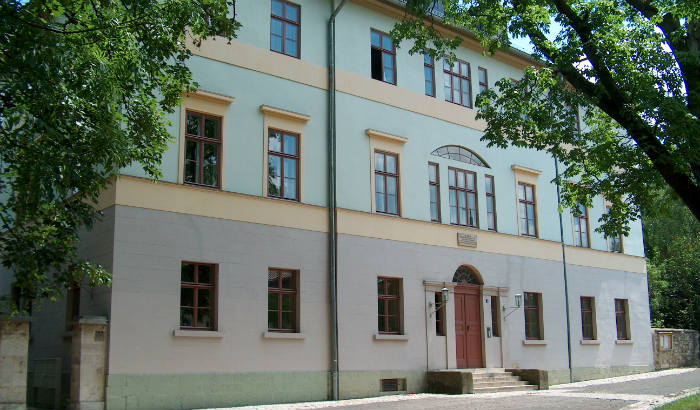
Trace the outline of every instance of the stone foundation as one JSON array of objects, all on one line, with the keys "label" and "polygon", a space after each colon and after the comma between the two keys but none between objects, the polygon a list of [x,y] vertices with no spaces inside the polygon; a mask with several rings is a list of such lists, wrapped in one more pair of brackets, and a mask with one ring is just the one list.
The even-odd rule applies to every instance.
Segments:
[{"label": "stone foundation", "polygon": [[72,348],[70,408],[74,410],[103,410],[105,406],[105,383],[107,348],[107,319],[99,318],[82,318],[73,326]]},{"label": "stone foundation", "polygon": [[21,320],[0,319],[0,410],[26,410],[28,360],[29,326],[29,320]]}]

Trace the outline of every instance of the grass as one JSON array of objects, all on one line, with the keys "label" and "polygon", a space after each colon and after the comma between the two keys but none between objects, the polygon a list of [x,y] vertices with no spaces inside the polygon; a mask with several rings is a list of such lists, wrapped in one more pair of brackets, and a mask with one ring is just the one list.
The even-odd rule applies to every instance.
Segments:
[{"label": "grass", "polygon": [[656,408],[656,410],[696,410],[700,409],[700,394],[696,394],[668,403],[665,405]]}]

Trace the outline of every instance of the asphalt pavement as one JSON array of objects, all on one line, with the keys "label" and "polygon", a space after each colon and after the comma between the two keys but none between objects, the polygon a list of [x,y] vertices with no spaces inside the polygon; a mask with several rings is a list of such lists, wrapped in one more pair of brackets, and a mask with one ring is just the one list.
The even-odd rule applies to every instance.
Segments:
[{"label": "asphalt pavement", "polygon": [[700,384],[700,369],[673,369],[664,371],[552,386],[549,390],[538,391],[493,393],[472,395],[410,394],[347,400],[239,407],[238,410],[309,410],[322,409],[345,410],[496,410],[557,410],[561,409],[574,410],[649,410],[657,406],[687,395],[698,392]]}]

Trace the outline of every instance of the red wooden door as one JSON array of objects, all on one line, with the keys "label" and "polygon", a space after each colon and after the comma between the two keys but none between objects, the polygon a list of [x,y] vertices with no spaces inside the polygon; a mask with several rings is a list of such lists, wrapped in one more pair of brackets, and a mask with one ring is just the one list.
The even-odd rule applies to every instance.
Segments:
[{"label": "red wooden door", "polygon": [[457,368],[478,368],[483,366],[482,349],[482,345],[480,299],[479,285],[463,285],[455,287],[455,331],[457,355]]}]

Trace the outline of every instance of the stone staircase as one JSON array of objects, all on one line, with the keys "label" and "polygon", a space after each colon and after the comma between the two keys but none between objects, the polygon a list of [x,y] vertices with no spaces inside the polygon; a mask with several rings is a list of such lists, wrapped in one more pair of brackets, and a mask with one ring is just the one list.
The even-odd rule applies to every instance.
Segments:
[{"label": "stone staircase", "polygon": [[537,390],[537,386],[529,384],[518,376],[514,375],[510,372],[507,372],[503,369],[472,369],[473,393],[486,393],[510,391],[516,391]]},{"label": "stone staircase", "polygon": [[502,368],[481,368],[479,369],[451,369],[434,371],[428,372],[428,391],[436,393],[460,394],[475,393],[491,393],[496,392],[519,391],[537,390],[538,386],[530,384]]}]

